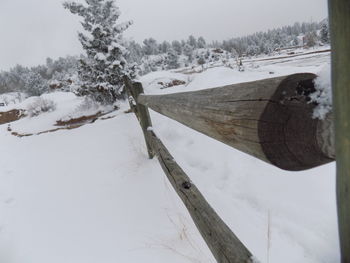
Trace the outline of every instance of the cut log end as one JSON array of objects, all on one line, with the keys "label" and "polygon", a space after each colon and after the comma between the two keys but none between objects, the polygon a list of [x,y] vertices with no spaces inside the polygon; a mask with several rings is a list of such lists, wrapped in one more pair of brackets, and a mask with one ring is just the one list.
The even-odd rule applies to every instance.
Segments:
[{"label": "cut log end", "polygon": [[334,149],[334,144],[330,139],[333,135],[330,125],[324,125],[325,121],[312,118],[315,105],[310,102],[309,95],[315,91],[314,82],[316,75],[309,73],[302,73],[287,76],[280,84],[271,98],[262,114],[258,127],[258,134],[262,149],[267,159],[273,164],[282,169],[296,171],[308,169],[325,164],[334,160],[334,154],[330,153],[330,149]]}]

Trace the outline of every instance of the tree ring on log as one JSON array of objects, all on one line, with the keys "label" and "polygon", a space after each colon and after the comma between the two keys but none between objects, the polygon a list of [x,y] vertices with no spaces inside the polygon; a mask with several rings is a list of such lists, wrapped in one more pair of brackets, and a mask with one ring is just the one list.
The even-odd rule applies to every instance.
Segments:
[{"label": "tree ring on log", "polygon": [[310,100],[309,95],[315,90],[314,83],[315,75],[311,73],[297,73],[289,76],[282,80],[266,106],[261,116],[258,126],[258,134],[262,149],[267,159],[273,164],[282,169],[296,171],[308,169],[333,161],[333,160],[324,154],[320,148],[317,136],[317,131],[318,123],[322,121],[312,117],[315,104],[309,103]]}]

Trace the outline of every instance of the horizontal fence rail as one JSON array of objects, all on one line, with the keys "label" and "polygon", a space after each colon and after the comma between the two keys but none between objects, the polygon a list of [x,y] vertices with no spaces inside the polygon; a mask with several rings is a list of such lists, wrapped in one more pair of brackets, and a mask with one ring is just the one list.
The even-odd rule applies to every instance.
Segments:
[{"label": "horizontal fence rail", "polygon": [[141,95],[137,97],[137,103],[146,106],[159,113],[175,120],[193,129],[246,153],[285,170],[296,171],[308,169],[334,161],[335,154],[332,113],[328,114],[326,119],[322,120],[312,118],[315,105],[310,102],[309,94],[315,91],[314,82],[316,75],[309,73],[300,73],[287,76],[267,79],[204,90],[163,95]]}]

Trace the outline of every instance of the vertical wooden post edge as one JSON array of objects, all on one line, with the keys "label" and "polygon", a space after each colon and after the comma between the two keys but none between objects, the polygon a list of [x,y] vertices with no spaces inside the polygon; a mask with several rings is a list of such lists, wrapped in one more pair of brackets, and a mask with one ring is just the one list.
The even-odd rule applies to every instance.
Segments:
[{"label": "vertical wooden post edge", "polygon": [[147,148],[149,158],[153,160],[154,154],[147,135],[147,129],[152,126],[152,124],[149,112],[147,107],[143,105],[136,103],[137,104],[135,106],[131,100],[130,102],[130,97],[132,97],[135,102],[136,102],[139,95],[144,93],[144,91],[141,83],[137,82],[132,82],[128,77],[124,77],[124,83],[129,97],[129,101],[130,107],[135,113],[140,123],[144,136]]},{"label": "vertical wooden post edge", "polygon": [[349,46],[350,40],[350,0],[328,0],[329,11],[332,53],[332,76],[333,104],[335,120],[335,133],[336,155],[337,177],[336,181],[338,220],[341,255],[341,263],[350,263],[350,106],[349,102],[350,98],[350,50]]}]

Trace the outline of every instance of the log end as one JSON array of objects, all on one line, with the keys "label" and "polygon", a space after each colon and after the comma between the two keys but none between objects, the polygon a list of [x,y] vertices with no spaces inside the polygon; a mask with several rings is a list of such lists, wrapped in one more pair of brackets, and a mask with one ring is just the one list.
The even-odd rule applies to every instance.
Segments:
[{"label": "log end", "polygon": [[[277,88],[262,114],[258,127],[258,134],[262,149],[266,157],[271,163],[280,168],[285,170],[296,171],[304,170],[319,166],[335,160],[323,150],[325,141],[319,127],[325,127],[322,124],[323,120],[313,119],[313,111],[316,104],[310,103],[309,95],[315,91],[314,80],[317,75],[310,73],[299,73],[288,76],[284,79]],[[335,145],[330,145],[325,148],[331,148]],[[330,132],[325,130],[331,137],[333,133],[328,133]]]}]

